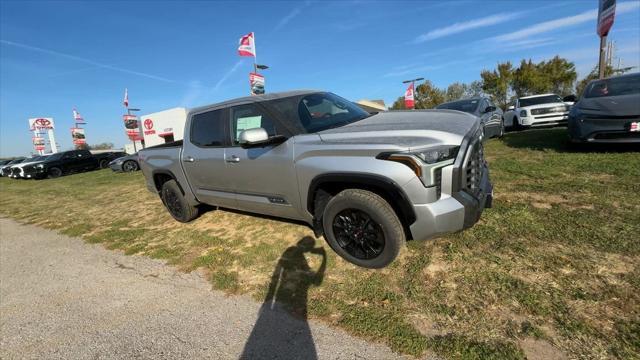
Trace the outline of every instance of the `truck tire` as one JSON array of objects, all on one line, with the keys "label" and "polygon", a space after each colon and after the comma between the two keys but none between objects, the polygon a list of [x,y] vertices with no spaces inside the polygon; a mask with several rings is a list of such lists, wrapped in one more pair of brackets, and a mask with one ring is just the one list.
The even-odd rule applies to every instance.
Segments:
[{"label": "truck tire", "polygon": [[125,161],[122,165],[122,168],[123,172],[133,172],[138,170],[139,168],[138,163],[133,160],[127,160],[129,161]]},{"label": "truck tire", "polygon": [[184,197],[176,181],[174,180],[169,180],[162,185],[161,194],[161,198],[163,203],[173,218],[178,221],[184,223],[189,222],[197,217],[198,213],[198,208],[189,204]]},{"label": "truck tire", "polygon": [[99,169],[103,169],[107,167],[108,165],[108,161],[105,159],[103,159],[99,161]]},{"label": "truck tire", "polygon": [[60,177],[63,173],[61,169],[57,167],[53,167],[49,169],[47,173],[47,177],[51,179]]},{"label": "truck tire", "polygon": [[334,196],[327,204],[323,213],[323,228],[326,240],[333,250],[344,259],[358,266],[374,269],[384,267],[392,262],[398,255],[401,248],[405,243],[405,236],[402,224],[397,215],[389,203],[376,194],[369,191],[357,189],[347,189]]}]

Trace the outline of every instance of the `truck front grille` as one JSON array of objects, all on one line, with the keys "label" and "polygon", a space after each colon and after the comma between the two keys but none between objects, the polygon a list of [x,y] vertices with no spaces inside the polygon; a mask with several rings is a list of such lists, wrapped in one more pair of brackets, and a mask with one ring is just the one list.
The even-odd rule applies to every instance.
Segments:
[{"label": "truck front grille", "polygon": [[471,144],[466,157],[462,173],[463,178],[462,181],[462,189],[474,197],[479,197],[481,190],[481,182],[485,168],[485,162],[482,141],[478,138],[475,142]]}]

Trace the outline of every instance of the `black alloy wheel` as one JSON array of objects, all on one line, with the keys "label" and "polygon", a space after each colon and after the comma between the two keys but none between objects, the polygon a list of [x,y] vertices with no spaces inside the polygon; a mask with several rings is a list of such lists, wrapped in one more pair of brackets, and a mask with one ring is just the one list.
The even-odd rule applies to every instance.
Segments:
[{"label": "black alloy wheel", "polygon": [[169,212],[176,218],[183,218],[184,214],[182,206],[179,195],[172,189],[168,188],[163,189],[163,193],[162,197]]},{"label": "black alloy wheel", "polygon": [[378,257],[384,249],[385,245],[385,237],[380,224],[378,224],[366,213],[357,209],[345,209],[336,215],[333,221],[333,231],[339,246],[349,254],[354,257],[359,259],[368,260]]}]

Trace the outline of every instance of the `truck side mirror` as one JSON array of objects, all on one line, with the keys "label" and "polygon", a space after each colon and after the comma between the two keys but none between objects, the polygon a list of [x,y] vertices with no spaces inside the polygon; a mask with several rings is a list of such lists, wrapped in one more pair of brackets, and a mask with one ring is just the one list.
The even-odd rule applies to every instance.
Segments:
[{"label": "truck side mirror", "polygon": [[576,95],[572,94],[567,96],[566,95],[563,99],[563,102],[573,102],[574,104],[578,100]]},{"label": "truck side mirror", "polygon": [[488,113],[491,112],[496,111],[496,107],[494,106],[487,106],[484,111],[484,113]]},{"label": "truck side mirror", "polygon": [[263,144],[269,141],[269,137],[267,131],[263,128],[253,128],[242,131],[239,135],[238,141],[240,145],[245,146],[249,146]]}]

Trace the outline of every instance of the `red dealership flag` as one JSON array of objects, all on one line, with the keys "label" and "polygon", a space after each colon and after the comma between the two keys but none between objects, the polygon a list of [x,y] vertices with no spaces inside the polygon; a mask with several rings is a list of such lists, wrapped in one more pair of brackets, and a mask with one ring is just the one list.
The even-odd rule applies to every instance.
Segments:
[{"label": "red dealership flag", "polygon": [[124,106],[128,108],[129,104],[128,94],[128,90],[129,89],[125,88],[124,98],[123,102]]},{"label": "red dealership flag", "polygon": [[255,41],[255,37],[253,32],[248,34],[241,37],[239,41],[238,54],[241,56],[251,56],[256,57]]},{"label": "red dealership flag", "polygon": [[73,111],[73,116],[76,123],[85,123],[83,118],[79,112],[74,108]]},{"label": "red dealership flag", "polygon": [[404,95],[405,101],[405,108],[409,109],[413,109],[414,107],[414,86],[413,82],[409,84],[409,86],[405,92],[405,97]]}]

